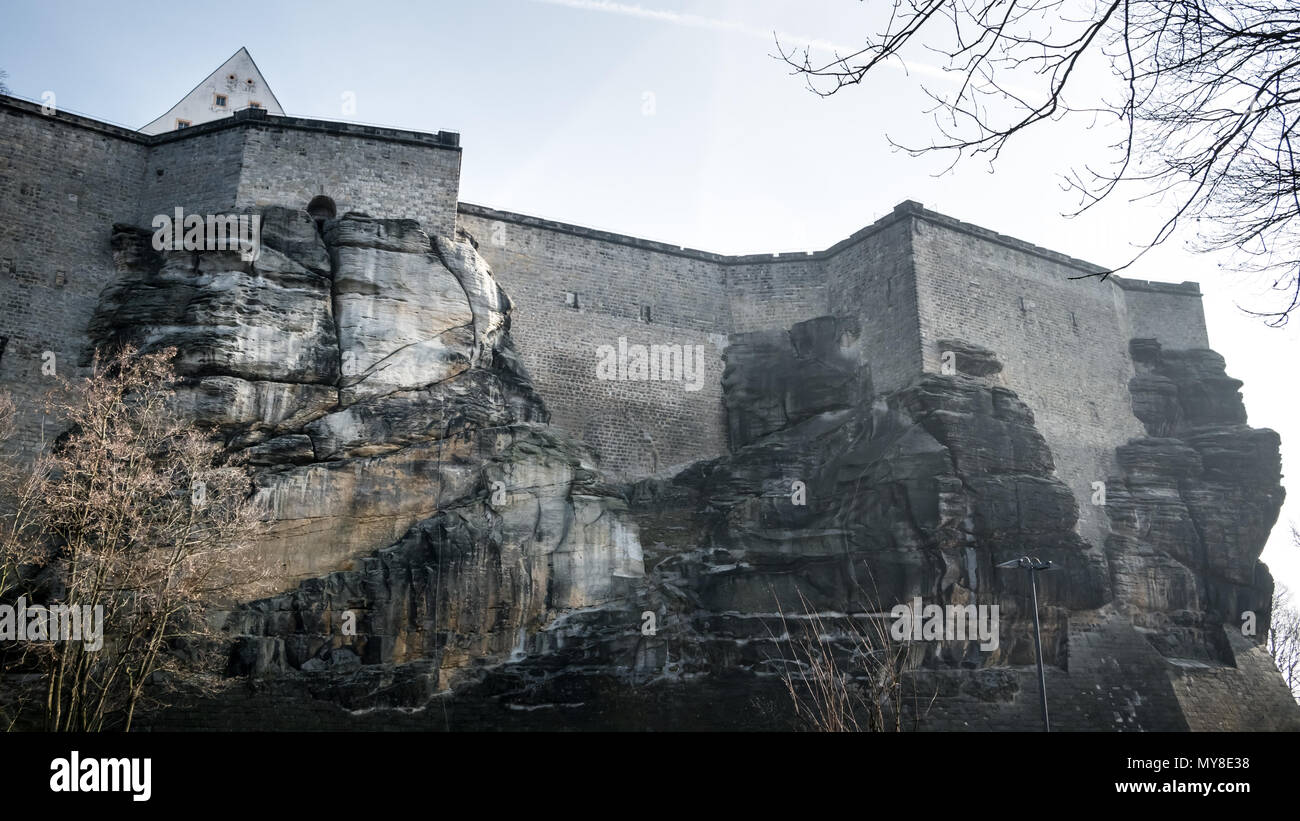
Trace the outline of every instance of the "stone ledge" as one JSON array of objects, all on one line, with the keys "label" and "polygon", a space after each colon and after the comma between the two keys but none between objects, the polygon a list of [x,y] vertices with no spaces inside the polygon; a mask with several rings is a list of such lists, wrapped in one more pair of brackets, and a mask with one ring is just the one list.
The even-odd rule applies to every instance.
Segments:
[{"label": "stone ledge", "polygon": [[40,104],[7,95],[0,95],[0,109],[6,114],[13,116],[34,115],[42,118],[59,121],[67,124],[140,144],[148,144],[149,136],[125,127],[97,120],[89,117],[60,110],[52,114],[44,114]]},{"label": "stone ledge", "polygon": [[227,117],[183,129],[150,135],[81,115],[60,111],[45,115],[38,104],[10,96],[0,95],[0,108],[38,116],[94,131],[142,145],[151,146],[174,142],[235,127],[278,128],[335,134],[460,151],[459,134],[455,132],[441,131],[434,133],[405,130],[327,120],[271,115],[261,109],[243,109]]},{"label": "stone ledge", "polygon": [[888,219],[896,219],[909,216],[925,220],[938,225],[1078,269],[1087,274],[1108,274],[1112,269],[1082,260],[1012,237],[926,209],[923,205],[915,201],[907,200],[895,207],[893,214]]},{"label": "stone ledge", "polygon": [[1155,293],[1193,296],[1200,297],[1202,293],[1197,282],[1191,281],[1184,281],[1180,283],[1161,282],[1126,278],[1113,274],[1110,279],[1114,280],[1119,287],[1127,291],[1141,291]]},{"label": "stone ledge", "polygon": [[[458,203],[458,211],[464,214],[604,241],[724,265],[746,265],[826,260],[870,236],[906,219],[919,219],[1062,264],[1076,269],[1085,274],[1105,274],[1111,269],[1081,260],[926,209],[918,202],[907,200],[896,206],[892,212],[824,250],[767,254],[728,255],[643,239],[628,235],[541,218],[464,202]],[[1152,289],[1170,293],[1190,293],[1189,286],[1199,295],[1197,284],[1170,285],[1165,283],[1151,283]],[[1124,280],[1123,283],[1144,283],[1140,280]],[[1121,285],[1135,291],[1141,286]]]}]

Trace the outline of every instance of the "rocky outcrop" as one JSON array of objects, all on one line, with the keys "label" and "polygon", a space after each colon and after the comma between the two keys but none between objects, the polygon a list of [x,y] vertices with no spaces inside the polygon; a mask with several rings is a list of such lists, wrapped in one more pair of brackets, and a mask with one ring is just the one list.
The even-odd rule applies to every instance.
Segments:
[{"label": "rocky outcrop", "polygon": [[[250,261],[228,252],[154,251],[148,232],[118,225],[112,238],[121,275],[102,297],[90,331],[96,346],[132,344],[145,351],[176,346],[180,407],[214,429],[254,467],[255,494],[268,512],[269,532],[259,545],[263,559],[289,591],[231,614],[227,628],[237,638],[231,670],[259,674],[431,661],[435,684],[459,668],[509,656],[523,638],[561,610],[601,604],[643,573],[635,526],[623,514],[625,506],[600,485],[591,453],[546,427],[546,414],[509,339],[509,302],[469,243],[429,237],[416,222],[347,214],[318,226],[305,212],[274,208],[263,211],[262,253]],[[353,620],[347,637],[340,631],[344,612]]]},{"label": "rocky outcrop", "polygon": [[350,405],[357,401],[440,382],[468,370],[474,343],[474,317],[466,290],[456,276],[440,261],[428,236],[414,220],[374,220],[352,217],[330,223],[326,235],[334,265],[335,317],[342,363],[341,404]]},{"label": "rocky outcrop", "polygon": [[[903,643],[905,699],[889,706],[909,727],[1022,729],[1036,721],[1033,625],[1026,575],[997,565],[1029,554],[1053,562],[1037,589],[1050,691],[1065,705],[1057,724],[1066,728],[1185,729],[1205,722],[1209,693],[1236,686],[1237,667],[1259,669],[1257,641],[1229,633],[1243,609],[1266,616],[1271,582],[1257,557],[1281,503],[1276,434],[1247,427],[1236,383],[1210,351],[1163,351],[1151,341],[1134,340],[1133,409],[1150,434],[1117,449],[1120,472],[1106,483],[1110,536],[1102,546],[1080,538],[1076,498],[1056,474],[1053,455],[1025,403],[1003,384],[997,353],[960,339],[939,339],[942,368],[888,394],[875,392],[857,320],[827,315],[781,330],[732,335],[723,380],[730,452],[670,476],[611,486],[602,480],[595,453],[555,432],[510,341],[510,302],[469,240],[428,236],[417,222],[349,214],[318,227],[305,213],[273,208],[264,212],[263,254],[252,262],[227,253],[154,252],[144,231],[119,225],[112,239],[122,276],[104,295],[91,329],[97,345],[177,346],[182,406],[248,459],[271,525],[261,547],[284,589],[228,614],[229,684],[222,698],[259,723],[324,710],[337,727],[430,726],[420,717],[434,705],[443,727],[642,729],[795,727],[781,675],[800,660],[796,642],[813,634],[845,670],[862,670],[864,655],[890,632],[898,604],[998,608],[992,637],[941,635]],[[1286,707],[1268,711],[1282,727],[1290,720]],[[1261,726],[1244,710],[1232,726]],[[211,701],[185,707],[185,715],[203,715]],[[877,687],[869,675],[853,673],[857,686]]]},{"label": "rocky outcrop", "polygon": [[1155,340],[1139,339],[1130,344],[1136,372],[1130,384],[1134,411],[1150,436],[1131,441],[1117,450],[1121,474],[1107,482],[1106,511],[1112,527],[1106,546],[1114,592],[1150,641],[1164,656],[1223,664],[1235,662],[1225,631],[1241,632],[1244,612],[1257,614],[1257,635],[1264,635],[1273,584],[1259,556],[1283,503],[1278,436],[1274,431],[1248,428],[1238,380],[1226,376],[1222,357],[1210,350],[1164,350]]},{"label": "rocky outcrop", "polygon": [[[952,371],[978,377],[991,377],[1002,372],[1002,364],[997,359],[994,352],[980,346],[959,339],[938,339],[941,360],[950,361]],[[943,372],[949,372],[946,368]]]},{"label": "rocky outcrop", "polygon": [[233,615],[227,628],[239,637],[232,659],[231,673],[262,675],[300,670],[309,672],[368,664],[429,662],[439,690],[451,684],[471,665],[504,660],[523,649],[527,638],[564,610],[594,606],[616,597],[644,573],[635,529],[621,514],[626,507],[596,483],[590,454],[540,427],[523,425],[512,427],[503,439],[501,452],[485,458],[482,468],[488,484],[473,498],[463,499],[415,525],[395,545],[368,554],[354,568],[303,582],[297,590],[254,603]]},{"label": "rocky outcrop", "polygon": [[[686,523],[693,517],[710,517],[708,549],[683,559],[684,542],[645,547],[648,555],[687,565],[698,607],[715,625],[771,612],[880,613],[919,597],[927,604],[1001,604],[1004,635],[997,650],[982,652],[975,641],[928,644],[918,649],[925,664],[981,666],[1024,662],[1031,657],[1025,614],[1016,604],[1024,595],[1022,573],[994,568],[997,563],[1031,552],[1062,566],[1042,592],[1051,638],[1068,608],[1097,607],[1107,599],[1103,558],[1074,533],[1078,510],[1070,492],[1053,474],[1052,457],[1026,406],[1010,391],[983,378],[998,371],[982,356],[977,374],[927,375],[906,389],[873,399],[854,321],[827,317],[796,325],[790,332],[740,335],[727,349],[727,407],[745,407],[756,383],[775,402],[761,415],[742,410],[731,456],[697,466],[667,482],[641,482],[629,494],[647,539],[674,533],[663,512],[672,506],[686,542],[696,539],[699,531]],[[1057,655],[1058,642],[1048,641],[1047,652]]]},{"label": "rocky outcrop", "polygon": [[734,451],[772,432],[792,426],[828,410],[852,408],[867,403],[872,394],[869,369],[863,366],[863,352],[857,347],[858,331],[851,321],[824,317],[796,325],[789,331],[766,331],[733,335],[727,348],[723,384],[731,447]]}]

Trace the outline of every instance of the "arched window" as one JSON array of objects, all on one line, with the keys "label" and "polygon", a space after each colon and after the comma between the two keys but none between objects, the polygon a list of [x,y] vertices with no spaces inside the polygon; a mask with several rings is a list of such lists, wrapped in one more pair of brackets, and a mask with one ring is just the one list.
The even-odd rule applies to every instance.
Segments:
[{"label": "arched window", "polygon": [[334,202],[331,198],[321,195],[313,198],[308,204],[306,209],[309,214],[316,222],[319,228],[326,220],[335,218],[336,214],[336,207]]}]

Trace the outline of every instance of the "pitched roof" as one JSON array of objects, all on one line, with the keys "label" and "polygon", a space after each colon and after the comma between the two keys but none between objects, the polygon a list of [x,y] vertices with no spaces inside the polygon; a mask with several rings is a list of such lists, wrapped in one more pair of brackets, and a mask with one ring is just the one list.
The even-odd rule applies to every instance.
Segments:
[{"label": "pitched roof", "polygon": [[[270,114],[284,115],[283,109],[246,47],[241,47],[165,113],[139,130],[145,134],[156,134],[174,130],[180,121],[194,125],[225,117],[255,101]],[[217,96],[225,97],[225,106],[217,105]]]}]

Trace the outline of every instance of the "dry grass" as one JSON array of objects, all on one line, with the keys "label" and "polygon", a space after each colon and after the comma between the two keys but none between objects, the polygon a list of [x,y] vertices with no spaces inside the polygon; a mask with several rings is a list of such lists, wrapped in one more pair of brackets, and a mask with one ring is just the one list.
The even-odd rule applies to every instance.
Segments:
[{"label": "dry grass", "polygon": [[882,613],[848,614],[845,629],[836,632],[825,616],[812,608],[800,590],[799,597],[802,613],[794,632],[778,599],[777,605],[785,636],[773,640],[788,645],[794,658],[781,658],[781,676],[796,715],[807,729],[820,732],[901,732],[904,728],[905,706],[910,699],[913,707],[912,727],[923,717],[933,703],[933,694],[926,703],[915,689],[915,681],[906,674],[912,669],[913,649],[910,640],[896,641],[890,636],[888,624]]}]

